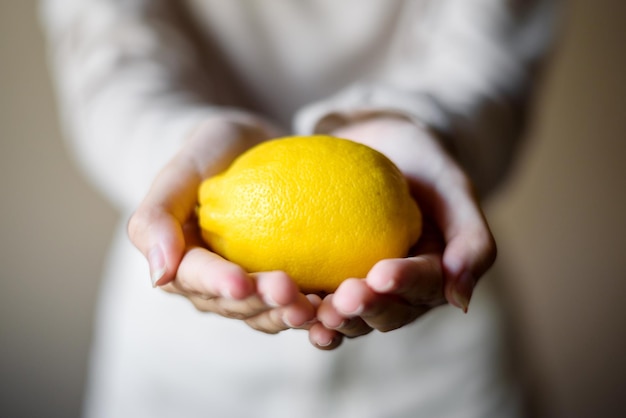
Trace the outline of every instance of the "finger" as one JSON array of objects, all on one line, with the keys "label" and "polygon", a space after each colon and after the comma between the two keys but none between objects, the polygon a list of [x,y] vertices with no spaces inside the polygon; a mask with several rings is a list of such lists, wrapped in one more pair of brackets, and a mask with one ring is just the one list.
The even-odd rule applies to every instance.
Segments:
[{"label": "finger", "polygon": [[365,312],[370,311],[375,308],[377,301],[377,295],[368,286],[365,280],[361,279],[348,279],[343,282],[332,296],[325,299],[320,308],[322,315],[330,316],[331,307],[336,311],[335,315],[339,315],[344,321],[335,328],[343,334],[349,337],[354,337],[367,334],[372,331],[372,327],[367,322],[363,316]]},{"label": "finger", "polygon": [[285,307],[279,308],[267,309],[257,315],[247,319],[246,323],[254,329],[267,333],[274,334],[284,330],[292,328],[296,329],[305,327],[309,322],[314,320],[315,316],[315,309],[307,297],[303,294],[299,294],[295,301],[291,304]]},{"label": "finger", "polygon": [[372,303],[375,299],[375,294],[366,284],[365,280],[361,279],[348,279],[340,284],[330,300],[333,307],[337,310],[338,314],[345,318],[351,318],[359,316],[364,310],[366,306]]},{"label": "finger", "polygon": [[389,296],[380,295],[377,302],[370,307],[365,309],[361,316],[361,318],[368,326],[381,332],[386,332],[400,328],[411,323],[431,309],[430,305],[412,305],[401,299]]},{"label": "finger", "polygon": [[449,243],[444,254],[443,262],[446,273],[445,297],[448,301],[466,312],[475,286],[478,280],[489,268],[494,263],[497,252],[495,242],[488,229],[470,229],[453,237]]},{"label": "finger", "polygon": [[305,328],[310,322],[315,320],[315,316],[316,312],[315,308],[307,296],[299,293],[296,301],[283,309],[282,307],[283,312],[282,316],[283,322],[291,328]]},{"label": "finger", "polygon": [[317,311],[317,319],[328,329],[335,330],[348,337],[355,337],[367,334],[371,332],[372,328],[365,323],[359,316],[349,318],[339,313],[339,312],[333,304],[334,295],[330,294],[325,297]]},{"label": "finger", "polygon": [[246,320],[257,317],[252,324],[259,323],[255,328],[272,333],[285,329],[282,318],[275,317],[275,312],[269,313],[266,318],[259,316],[278,307],[284,307],[287,320],[287,327],[301,324],[313,318],[315,309],[306,297],[298,293],[297,288],[291,279],[283,272],[266,272],[249,275],[238,266],[203,248],[192,248],[186,254],[180,266],[176,280],[164,286],[164,290],[188,297],[197,309],[204,312],[212,312],[228,318]]},{"label": "finger", "polygon": [[444,280],[440,254],[426,254],[403,259],[388,259],[380,261],[371,269],[366,278],[367,285],[375,292],[380,294],[395,295],[411,305],[429,304],[434,306],[440,304],[444,298]]},{"label": "finger", "polygon": [[485,273],[495,260],[497,252],[495,242],[469,180],[459,169],[453,169],[448,171],[437,180],[434,191],[431,191],[433,217],[442,232],[446,245],[442,260],[444,279],[444,293],[448,302],[466,312],[477,280]]},{"label": "finger", "polygon": [[494,263],[497,253],[495,241],[482,212],[475,201],[471,197],[471,192],[467,192],[463,199],[459,197],[456,214],[450,207],[448,211],[449,226],[443,231],[447,242],[442,261],[445,278],[444,292],[448,302],[466,312],[475,286],[478,280]]},{"label": "finger", "polygon": [[217,298],[207,299],[203,296],[193,295],[179,289],[172,282],[162,287],[165,290],[185,296],[189,300],[190,300],[196,309],[202,312],[213,313],[217,314],[226,318],[240,320],[247,320],[258,315],[261,312],[271,311],[259,298],[252,297],[242,300],[235,300],[223,298]]},{"label": "finger", "polygon": [[254,279],[244,270],[236,264],[228,261],[204,248],[196,247],[188,249],[180,263],[175,280],[172,286],[192,295],[199,295],[206,299],[210,299],[218,297],[239,300],[247,298],[256,293],[256,284]]},{"label": "finger", "polygon": [[[423,305],[413,305],[395,295],[381,295],[377,294],[371,290],[364,280],[355,280],[347,283],[344,287],[340,287],[335,294],[333,300],[333,306],[340,312],[344,312],[358,303],[352,299],[358,297],[360,300],[357,311],[360,318],[366,326],[384,332],[399,328],[412,322],[424,313],[429,310],[429,306]],[[363,330],[363,325],[358,329]]]},{"label": "finger", "polygon": [[[315,309],[306,296],[299,294],[294,302],[287,306],[276,308],[269,307],[257,294],[242,300],[236,300],[218,297],[211,299],[206,299],[201,296],[190,295],[177,289],[171,293],[177,293],[187,297],[199,311],[215,313],[224,317],[232,319],[243,320],[254,329],[265,333],[274,334],[290,328],[302,328],[315,319]],[[174,288],[173,282],[162,288],[166,290]]]},{"label": "finger", "polygon": [[[248,314],[248,324],[254,328],[269,333],[274,333],[289,328],[297,328],[314,318],[315,309],[309,299],[300,293],[292,279],[285,273],[281,271],[272,271],[270,272],[261,272],[250,275],[255,279],[257,292],[253,295],[246,299],[248,306],[243,306]],[[253,307],[257,311],[252,311]]]},{"label": "finger", "polygon": [[323,299],[317,309],[317,318],[326,328],[331,329],[337,329],[339,328],[350,319],[348,318],[338,312],[336,308],[332,305],[333,294],[329,294]]},{"label": "finger", "polygon": [[251,318],[245,320],[246,324],[255,330],[269,334],[276,334],[290,328],[283,320],[281,309],[269,309],[263,313]]},{"label": "finger", "polygon": [[184,165],[180,158],[176,158],[165,167],[154,181],[147,195],[130,219],[128,225],[128,234],[131,241],[143,254],[148,260],[151,278],[153,286],[162,285],[174,279],[179,264],[185,249],[185,244],[182,226],[194,211],[196,199],[196,192],[200,182],[200,178],[191,165]]},{"label": "finger", "polygon": [[323,350],[332,350],[340,346],[343,340],[343,336],[337,331],[328,329],[320,323],[315,323],[309,330],[309,342],[317,348]]},{"label": "finger", "polygon": [[268,306],[273,307],[286,306],[293,302],[298,298],[299,292],[297,285],[293,281],[287,274],[281,271],[273,271],[269,272],[264,272],[256,273],[251,275],[256,281],[257,291],[258,295],[263,299]]},{"label": "finger", "polygon": [[321,304],[322,300],[320,296],[316,294],[307,294],[306,296],[309,301],[313,306],[315,310],[317,310]]},{"label": "finger", "polygon": [[247,320],[272,310],[272,308],[266,305],[264,301],[256,295],[244,299],[238,300],[222,297],[216,297],[210,298],[204,295],[196,294],[182,288],[174,281],[162,287],[163,290],[183,296],[190,300],[198,311],[214,313],[230,319]]}]

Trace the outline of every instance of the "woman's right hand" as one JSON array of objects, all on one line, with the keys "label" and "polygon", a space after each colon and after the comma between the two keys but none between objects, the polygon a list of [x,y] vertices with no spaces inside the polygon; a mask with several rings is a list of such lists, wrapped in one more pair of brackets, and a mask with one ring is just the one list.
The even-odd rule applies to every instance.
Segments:
[{"label": "woman's right hand", "polygon": [[223,171],[241,153],[263,141],[279,135],[278,131],[270,124],[251,115],[235,113],[231,114],[210,116],[194,131],[178,153],[162,170],[155,179],[149,191],[129,221],[128,232],[131,241],[142,253],[148,261],[153,286],[188,298],[198,310],[244,321],[253,328],[268,333],[276,333],[289,328],[300,328],[315,318],[315,304],[320,303],[315,297],[303,295],[288,275],[278,271],[249,274],[241,267],[208,250],[201,240],[195,212],[198,188],[202,180]]}]

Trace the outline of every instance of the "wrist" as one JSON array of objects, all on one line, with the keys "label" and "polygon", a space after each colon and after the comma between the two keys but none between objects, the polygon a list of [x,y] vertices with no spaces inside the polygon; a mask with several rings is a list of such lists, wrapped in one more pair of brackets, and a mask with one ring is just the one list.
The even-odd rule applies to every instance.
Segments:
[{"label": "wrist", "polygon": [[384,125],[395,124],[414,123],[419,126],[423,125],[418,121],[413,121],[410,117],[398,112],[382,110],[373,110],[358,110],[348,113],[333,112],[326,115],[317,122],[314,128],[314,133],[321,134],[329,134],[351,128],[356,125],[371,124],[386,124]]},{"label": "wrist", "polygon": [[356,110],[349,113],[329,113],[316,123],[314,133],[325,134],[357,140],[361,142],[369,142],[391,137],[396,137],[400,134],[423,137],[429,137],[441,143],[442,139],[435,131],[420,120],[404,113],[390,110]]},{"label": "wrist", "polygon": [[400,141],[404,139],[410,138],[414,141],[426,140],[431,139],[437,143],[436,134],[422,123],[401,115],[386,113],[377,113],[375,114],[370,114],[348,121],[340,126],[329,132],[329,134],[336,136],[354,140],[375,148],[382,146],[387,146],[391,143]]},{"label": "wrist", "polygon": [[208,122],[215,124],[229,133],[228,137],[232,139],[236,137],[252,139],[258,142],[284,135],[285,131],[275,123],[264,117],[248,111],[237,109],[224,109],[212,117]]},{"label": "wrist", "polygon": [[238,110],[226,110],[210,114],[199,123],[191,133],[179,151],[179,156],[195,166],[203,178],[212,175],[223,170],[238,156],[250,148],[279,135],[278,130],[272,123],[258,116]]}]

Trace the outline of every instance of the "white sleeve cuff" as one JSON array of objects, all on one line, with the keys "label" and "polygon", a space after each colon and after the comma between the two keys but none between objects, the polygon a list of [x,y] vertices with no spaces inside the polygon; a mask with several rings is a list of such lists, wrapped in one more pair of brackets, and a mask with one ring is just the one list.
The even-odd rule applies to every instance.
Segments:
[{"label": "white sleeve cuff", "polygon": [[432,97],[402,90],[392,86],[356,84],[330,98],[307,105],[296,113],[293,124],[294,132],[300,135],[308,135],[316,133],[326,133],[351,121],[360,119],[365,115],[370,115],[374,113],[387,113],[401,116],[411,120],[418,124],[425,125],[438,131],[445,132],[449,127],[449,121],[445,113]]}]

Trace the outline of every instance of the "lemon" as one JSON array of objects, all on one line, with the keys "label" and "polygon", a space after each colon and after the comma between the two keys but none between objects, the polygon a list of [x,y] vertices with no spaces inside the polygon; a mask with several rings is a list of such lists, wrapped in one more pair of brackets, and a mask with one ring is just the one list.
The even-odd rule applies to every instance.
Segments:
[{"label": "lemon", "polygon": [[249,272],[281,270],[289,274],[304,292],[333,292],[346,278],[363,278],[375,263],[382,259],[404,257],[421,233],[421,212],[411,196],[405,179],[397,168],[387,157],[369,147],[349,140],[320,135],[273,139],[258,145],[239,156],[225,172],[202,181],[199,191],[198,219],[203,238],[211,249],[225,258],[240,265]]}]

